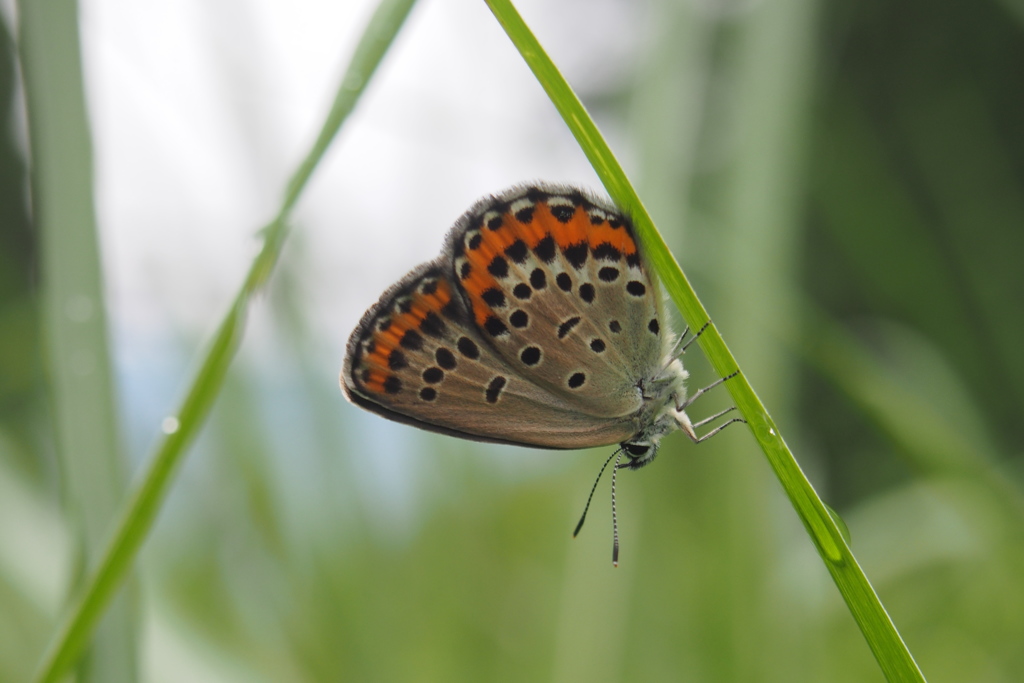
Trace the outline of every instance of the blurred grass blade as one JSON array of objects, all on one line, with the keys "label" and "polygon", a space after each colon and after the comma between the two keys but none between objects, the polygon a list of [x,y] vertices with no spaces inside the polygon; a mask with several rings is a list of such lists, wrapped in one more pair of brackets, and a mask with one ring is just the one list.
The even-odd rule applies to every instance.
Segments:
[{"label": "blurred grass blade", "polygon": [[[61,473],[63,508],[77,535],[76,562],[79,574],[73,578],[70,593],[79,590],[84,579],[81,570],[96,563],[105,543],[128,477],[120,441],[105,314],[103,276],[93,198],[92,149],[84,92],[78,34],[78,15],[75,0],[59,0],[44,3],[20,2],[20,48],[30,132],[33,214],[41,240],[41,263],[43,276],[44,326],[54,427]],[[138,631],[131,596],[126,592],[106,616],[97,633],[92,650],[78,671],[79,680],[113,682],[136,680],[135,635]]]},{"label": "blurred grass blade", "polygon": [[967,400],[968,390],[947,376],[951,371],[925,342],[902,331],[880,325],[874,332],[876,345],[883,343],[884,353],[872,349],[825,314],[807,303],[805,316],[813,333],[803,345],[805,356],[825,377],[843,391],[918,470],[935,478],[956,477],[982,484],[988,492],[990,501],[1001,513],[1006,528],[1019,538],[1024,537],[1024,496],[1014,476],[1000,461],[994,439],[977,407]]},{"label": "blurred grass blade", "polygon": [[287,234],[288,215],[339,128],[353,108],[411,9],[414,0],[383,0],[377,8],[354,53],[325,123],[314,145],[290,181],[277,216],[263,231],[264,243],[227,315],[221,323],[177,414],[164,420],[164,434],[144,469],[117,521],[116,530],[96,570],[91,575],[84,591],[67,614],[41,663],[36,680],[42,682],[57,681],[75,661],[111,598],[124,579],[153,522],[187,446],[198,431],[222,385],[225,375],[243,334],[246,314],[252,296],[267,280],[277,260]]},{"label": "blurred grass blade", "polygon": [[[853,555],[827,509],[807,480],[771,418],[744,376],[740,374],[726,385],[812,539],[885,675],[889,681],[924,681],[923,675]],[[674,301],[691,327],[698,329],[710,318],[657,230],[618,162],[579,100],[508,0],[487,0],[490,8],[544,89],[575,137],[614,201],[632,216],[650,259]],[[739,369],[714,324],[710,324],[698,342],[718,374],[724,376]]]}]

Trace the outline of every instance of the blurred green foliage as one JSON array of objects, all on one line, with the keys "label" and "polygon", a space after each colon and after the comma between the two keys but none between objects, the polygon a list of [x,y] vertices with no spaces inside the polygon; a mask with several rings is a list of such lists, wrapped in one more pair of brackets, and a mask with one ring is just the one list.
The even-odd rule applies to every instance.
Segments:
[{"label": "blurred green foliage", "polygon": [[[640,192],[725,336],[819,490],[849,524],[854,550],[930,681],[1014,681],[1024,670],[1024,509],[1021,474],[1024,361],[1015,342],[1024,337],[1024,228],[1024,26],[1013,4],[914,1],[821,3],[775,0],[714,12],[710,3],[652,3],[643,53],[632,79],[581,96],[603,118],[620,120],[634,143]],[[181,680],[201,671],[211,680],[525,680],[872,681],[882,675],[749,435],[735,428],[696,449],[674,437],[653,467],[619,481],[624,564],[613,571],[601,497],[579,539],[568,538],[600,458],[488,448],[407,431],[385,431],[344,403],[334,383],[340,349],[325,351],[296,316],[305,245],[288,252],[269,299],[281,364],[270,374],[243,354],[142,558],[142,680]],[[34,667],[62,602],[77,521],[62,515],[56,441],[40,347],[39,236],[30,219],[24,143],[6,135],[0,149],[0,680],[23,680]],[[9,117],[17,83],[10,34],[0,32],[0,112]],[[695,386],[712,379],[697,353],[689,353]],[[725,395],[697,407],[712,412]],[[151,435],[157,424],[130,427]]]},{"label": "blurred green foliage", "polygon": [[[40,402],[44,389],[40,343],[38,301],[32,296],[38,285],[38,240],[32,229],[28,203],[29,198],[26,164],[20,153],[20,146],[12,134],[0,137],[0,243],[0,371],[0,406],[6,438],[12,441],[10,456],[18,458],[18,466],[41,476],[46,461],[35,454],[45,449],[33,427],[41,421],[40,415],[44,410]],[[6,24],[0,24],[0,112],[9,129],[16,100],[16,60],[13,40]]]}]

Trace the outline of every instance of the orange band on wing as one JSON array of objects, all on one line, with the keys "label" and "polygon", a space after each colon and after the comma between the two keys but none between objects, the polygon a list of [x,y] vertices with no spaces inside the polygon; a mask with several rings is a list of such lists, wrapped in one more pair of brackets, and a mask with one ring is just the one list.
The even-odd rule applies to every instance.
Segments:
[{"label": "orange band on wing", "polygon": [[576,207],[572,216],[569,221],[563,223],[554,217],[548,204],[544,203],[537,205],[537,211],[535,217],[552,236],[559,247],[564,250],[570,247],[587,241],[587,234],[591,226],[588,214],[580,207]]},{"label": "orange band on wing", "polygon": [[408,312],[397,312],[392,315],[386,328],[382,330],[378,329],[373,336],[372,351],[364,356],[364,361],[368,370],[364,383],[369,390],[379,392],[384,391],[384,382],[389,375],[389,364],[391,353],[400,347],[402,339],[408,331],[418,329],[423,321],[431,313],[440,314],[451,299],[451,291],[447,282],[443,280],[437,280],[433,293],[427,294],[417,292],[410,294]]},{"label": "orange band on wing", "polygon": [[501,296],[493,290],[500,292],[510,289],[507,283],[502,282],[508,269],[512,267],[516,251],[522,252],[524,246],[533,252],[544,239],[550,238],[558,249],[564,251],[583,245],[600,257],[602,250],[615,254],[614,259],[624,256],[632,260],[637,258],[637,246],[629,230],[618,216],[604,217],[605,213],[600,211],[593,213],[584,206],[559,203],[554,206],[542,199],[514,213],[507,207],[504,213],[481,222],[480,227],[469,233],[464,253],[467,262],[462,273],[461,283],[468,294],[476,323],[482,326],[493,314],[493,308],[503,306]]},{"label": "orange band on wing", "polygon": [[605,221],[598,225],[592,226],[588,235],[588,243],[593,250],[602,244],[609,244],[616,249],[625,255],[630,255],[635,254],[637,248],[636,244],[628,231],[621,227],[617,228],[613,228]]}]

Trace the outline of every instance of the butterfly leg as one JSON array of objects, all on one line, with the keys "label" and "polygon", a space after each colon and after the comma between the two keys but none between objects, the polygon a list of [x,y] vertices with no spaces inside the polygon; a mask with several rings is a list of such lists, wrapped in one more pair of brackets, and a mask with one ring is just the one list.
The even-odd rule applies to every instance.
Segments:
[{"label": "butterfly leg", "polygon": [[[732,418],[703,436],[697,437],[695,430],[716,420],[737,408],[733,406],[683,428],[684,433],[695,443],[699,443],[715,435],[734,422],[746,422],[741,418]],[[676,409],[681,413],[699,397],[710,390],[738,375],[737,371],[710,384],[697,391],[680,405]]]},{"label": "butterfly leg", "polygon": [[710,324],[709,320],[691,337],[687,339],[687,335],[690,331],[690,326],[685,327],[679,336],[672,351],[669,355],[670,358],[675,359],[683,355],[690,345],[697,340]]},{"label": "butterfly leg", "polygon": [[671,352],[668,357],[674,359],[682,355],[693,339],[685,340],[690,331],[689,326],[686,326],[677,339]]},{"label": "butterfly leg", "polygon": [[689,406],[698,398],[710,390],[722,384],[732,378],[738,375],[738,371],[720,379],[705,387],[698,390],[680,405],[677,405],[677,410],[683,410]]},{"label": "butterfly leg", "polygon": [[[678,348],[677,352],[673,354],[676,357],[681,356],[693,342],[695,342],[710,325],[710,319],[688,340]],[[687,326],[680,338],[680,343],[690,328]]]},{"label": "butterfly leg", "polygon": [[[694,443],[700,443],[714,436],[730,425],[737,422],[746,422],[744,419],[736,417],[729,420],[702,436],[696,438],[688,433],[688,435]],[[700,421],[692,425],[695,430],[721,417],[727,413],[735,410],[735,405]]]}]

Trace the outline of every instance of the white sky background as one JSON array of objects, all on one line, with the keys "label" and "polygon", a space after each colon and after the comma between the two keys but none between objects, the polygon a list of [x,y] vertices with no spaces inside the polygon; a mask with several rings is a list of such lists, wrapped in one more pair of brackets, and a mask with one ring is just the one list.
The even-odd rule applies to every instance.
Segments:
[{"label": "white sky background", "polygon": [[[84,58],[96,156],[98,207],[113,324],[120,338],[185,333],[186,338],[207,338],[240,283],[258,245],[253,233],[273,215],[285,182],[317,132],[344,66],[376,3],[317,0],[184,0],[172,3],[87,0],[81,6]],[[447,228],[477,197],[532,178],[574,182],[597,188],[597,178],[517,53],[481,0],[426,0],[417,6],[367,92],[317,172],[294,216],[310,325],[336,350],[339,366],[346,337],[365,308],[389,285],[412,267],[437,255]],[[585,93],[629,72],[633,11],[626,2],[522,1],[520,10],[575,85]]]}]

